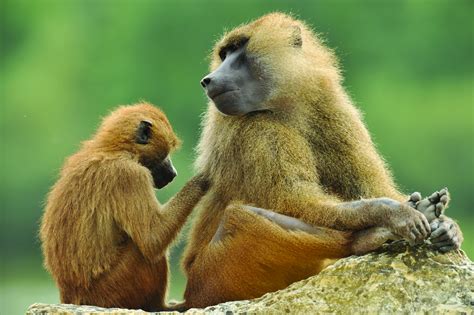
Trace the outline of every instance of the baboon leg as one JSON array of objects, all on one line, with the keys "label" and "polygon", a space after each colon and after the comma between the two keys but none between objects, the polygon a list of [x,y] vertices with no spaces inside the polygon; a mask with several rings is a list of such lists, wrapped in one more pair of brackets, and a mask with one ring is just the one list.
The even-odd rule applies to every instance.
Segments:
[{"label": "baboon leg", "polygon": [[398,240],[402,238],[394,234],[385,228],[375,227],[355,232],[353,236],[352,249],[353,254],[358,255],[362,255],[375,250],[380,247],[385,243],[390,240]]},{"label": "baboon leg", "polygon": [[61,302],[82,305],[94,305],[102,307],[115,307],[153,311],[164,309],[164,302],[167,285],[168,264],[166,259],[162,259],[156,263],[151,263],[140,253],[133,243],[124,250],[119,263],[106,273],[93,280],[88,288],[61,290]]},{"label": "baboon leg", "polygon": [[220,225],[213,239],[204,250],[196,256],[188,271],[188,283],[185,293],[186,307],[202,307],[226,301],[255,298],[269,292],[275,291],[286,287],[292,283],[318,273],[333,260],[326,258],[338,258],[350,255],[350,239],[351,233],[322,228],[316,228],[305,231],[309,226],[299,225],[301,221],[285,216],[278,215],[273,219],[269,218],[268,210],[246,206],[236,205],[231,205],[226,210]]}]

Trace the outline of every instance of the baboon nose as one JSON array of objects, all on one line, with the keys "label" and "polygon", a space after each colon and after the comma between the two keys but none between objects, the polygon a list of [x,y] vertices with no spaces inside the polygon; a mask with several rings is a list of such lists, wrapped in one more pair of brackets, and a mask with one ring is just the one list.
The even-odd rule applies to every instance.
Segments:
[{"label": "baboon nose", "polygon": [[204,77],[206,78],[202,79],[200,83],[203,88],[206,88],[209,84],[211,81],[212,80],[208,77]]},{"label": "baboon nose", "polygon": [[177,172],[176,169],[173,168],[170,172],[170,175],[169,175],[171,179],[171,180],[175,178],[177,176]]}]

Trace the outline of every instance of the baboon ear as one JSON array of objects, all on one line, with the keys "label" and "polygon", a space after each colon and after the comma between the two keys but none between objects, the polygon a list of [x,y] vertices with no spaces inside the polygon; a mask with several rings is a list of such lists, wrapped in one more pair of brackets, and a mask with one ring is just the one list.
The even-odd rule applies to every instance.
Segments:
[{"label": "baboon ear", "polygon": [[293,28],[291,40],[292,40],[291,43],[294,47],[298,48],[302,47],[302,39],[301,28],[298,26],[293,26]]},{"label": "baboon ear", "polygon": [[144,120],[139,123],[136,133],[136,140],[135,138],[136,143],[141,144],[146,144],[148,143],[151,136],[151,129],[152,123],[149,121]]}]

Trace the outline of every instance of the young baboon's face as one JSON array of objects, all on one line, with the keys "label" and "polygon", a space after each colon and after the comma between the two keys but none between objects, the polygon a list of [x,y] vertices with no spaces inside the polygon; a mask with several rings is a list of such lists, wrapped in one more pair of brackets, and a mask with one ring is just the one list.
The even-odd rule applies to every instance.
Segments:
[{"label": "young baboon's face", "polygon": [[287,16],[282,14],[270,14],[256,21],[238,28],[226,34],[220,42],[215,45],[211,67],[212,71],[200,81],[207,94],[220,112],[226,115],[242,116],[252,112],[278,110],[276,102],[271,102],[281,96],[281,91],[286,91],[299,84],[294,79],[298,79],[299,69],[304,67],[301,61],[305,59],[302,50],[303,42],[302,31],[303,25]]},{"label": "young baboon's face", "polygon": [[115,150],[131,152],[137,156],[140,163],[149,169],[153,178],[155,187],[162,188],[172,181],[177,174],[176,170],[171,162],[170,155],[179,145],[180,141],[174,133],[168,120],[162,111],[152,105],[146,104],[139,104],[137,105],[121,107],[105,119],[96,136],[96,140],[104,146]]},{"label": "young baboon's face", "polygon": [[171,126],[166,122],[154,120],[142,120],[138,123],[135,134],[135,142],[140,153],[139,162],[150,170],[154,183],[155,187],[159,189],[164,187],[169,183],[177,176],[177,172],[171,160],[170,151],[174,149],[175,145],[170,141],[169,137],[165,136],[164,130],[168,128],[168,133],[172,133]]}]

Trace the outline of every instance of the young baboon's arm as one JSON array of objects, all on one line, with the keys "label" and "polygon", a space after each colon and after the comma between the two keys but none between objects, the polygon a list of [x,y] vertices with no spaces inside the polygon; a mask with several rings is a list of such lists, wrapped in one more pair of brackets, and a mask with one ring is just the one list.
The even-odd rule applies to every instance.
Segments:
[{"label": "young baboon's arm", "polygon": [[115,200],[114,217],[119,226],[126,232],[144,255],[151,260],[154,260],[162,255],[174,239],[195,206],[208,189],[208,184],[202,177],[197,176],[188,181],[182,189],[164,206],[159,204],[152,185],[152,178],[147,169],[131,162],[120,168],[118,189],[115,196],[110,200]]},{"label": "young baboon's arm", "polygon": [[165,204],[161,212],[162,236],[163,234],[162,244],[167,247],[173,240],[185,222],[190,213],[207,191],[209,187],[209,181],[200,175],[196,175],[185,184],[182,189]]},{"label": "young baboon's arm", "polygon": [[285,214],[298,218],[305,222],[317,226],[321,226],[341,230],[360,230],[372,227],[381,227],[386,228],[391,232],[413,243],[418,242],[428,237],[430,232],[430,227],[426,219],[422,213],[416,211],[407,204],[402,203],[389,198],[378,198],[361,200],[346,202],[341,202],[335,199],[329,199],[321,190],[317,185],[306,183],[296,184],[291,194],[287,196],[289,202],[289,208]]}]

